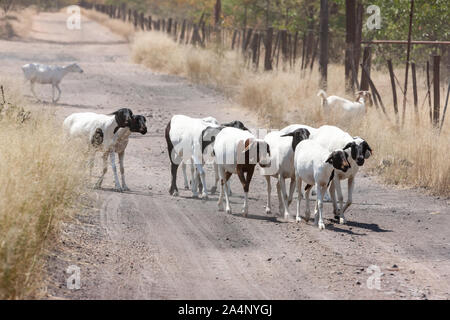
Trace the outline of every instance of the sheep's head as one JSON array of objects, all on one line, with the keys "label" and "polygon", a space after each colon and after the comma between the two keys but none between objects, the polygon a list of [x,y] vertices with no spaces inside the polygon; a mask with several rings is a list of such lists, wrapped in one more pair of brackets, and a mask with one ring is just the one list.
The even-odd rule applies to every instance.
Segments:
[{"label": "sheep's head", "polygon": [[304,128],[300,128],[292,132],[281,136],[281,137],[285,137],[289,136],[293,137],[292,144],[292,148],[295,152],[296,145],[297,146],[301,141],[309,139],[310,134],[309,130],[308,130]]},{"label": "sheep's head", "polygon": [[208,127],[203,130],[202,133],[202,154],[208,146],[213,144],[218,133],[224,128],[223,126],[215,127],[208,126]]},{"label": "sheep's head", "polygon": [[351,166],[348,160],[348,154],[342,150],[336,150],[331,153],[325,162],[331,164],[335,169],[340,170],[344,172],[345,172],[352,167]]},{"label": "sheep's head", "polygon": [[99,146],[103,143],[104,135],[102,129],[99,128],[98,127],[91,138],[91,143],[94,147],[98,147]]},{"label": "sheep's head", "polygon": [[75,63],[68,66],[68,67],[71,72],[83,73],[83,71],[79,65]]},{"label": "sheep's head", "polygon": [[352,159],[356,162],[358,166],[362,166],[364,164],[365,160],[369,158],[372,154],[372,150],[368,144],[365,140],[359,137],[353,137],[354,141],[348,143],[343,149],[344,150],[351,149],[351,155]]},{"label": "sheep's head", "polygon": [[230,121],[232,122],[222,124],[222,126],[229,127],[237,128],[242,130],[249,131],[249,130],[242,122],[238,120],[233,120],[235,121]]},{"label": "sheep's head", "polygon": [[144,135],[147,133],[146,119],[145,116],[139,115],[135,115],[134,117],[133,115],[130,124],[130,131],[133,132],[138,132]]},{"label": "sheep's head", "polygon": [[131,122],[133,118],[133,113],[130,109],[126,108],[122,108],[112,113],[114,116],[115,114],[115,119],[117,123],[120,128],[126,127],[130,127]]},{"label": "sheep's head", "polygon": [[368,102],[368,106],[371,107],[373,106],[372,96],[370,92],[368,91],[357,91],[355,95],[356,95],[356,100],[358,103],[361,98],[364,100],[364,104],[366,102]]}]

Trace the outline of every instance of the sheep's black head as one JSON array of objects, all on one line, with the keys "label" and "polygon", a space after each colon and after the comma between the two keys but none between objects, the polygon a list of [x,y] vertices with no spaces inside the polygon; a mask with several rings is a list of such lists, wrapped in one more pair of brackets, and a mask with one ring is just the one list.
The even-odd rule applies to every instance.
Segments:
[{"label": "sheep's black head", "polygon": [[345,172],[352,167],[348,161],[348,157],[347,153],[342,150],[336,150],[331,153],[327,159],[326,162],[332,165],[335,169],[340,170],[344,172]]},{"label": "sheep's black head", "polygon": [[235,121],[230,121],[232,122],[222,124],[222,126],[228,127],[232,127],[247,131],[249,131],[249,130],[242,122],[238,120],[233,120]]},{"label": "sheep's black head", "polygon": [[295,152],[296,145],[297,146],[301,141],[309,139],[310,134],[309,130],[308,130],[304,128],[300,128],[292,132],[281,136],[282,137],[286,137],[290,136],[293,137],[292,144],[292,148]]},{"label": "sheep's black head", "polygon": [[345,150],[350,148],[351,149],[351,153],[352,159],[356,162],[358,166],[362,166],[364,164],[365,160],[369,158],[372,154],[372,150],[368,144],[365,140],[359,137],[354,137],[354,141],[350,142],[342,149]]},{"label": "sheep's black head", "polygon": [[99,128],[98,127],[91,138],[91,143],[94,147],[98,147],[99,146],[103,143],[104,135],[102,129]]},{"label": "sheep's black head", "polygon": [[131,122],[133,117],[133,111],[127,108],[122,108],[111,114],[115,115],[115,119],[117,123],[120,128],[126,127],[130,127]]},{"label": "sheep's black head", "polygon": [[223,126],[215,127],[214,127],[209,126],[203,130],[202,133],[202,152],[204,152],[206,148],[214,142],[217,135],[224,127]]},{"label": "sheep's black head", "polygon": [[145,116],[140,115],[136,115],[132,117],[130,125],[130,131],[133,132],[138,132],[144,135],[147,133],[146,119]]}]

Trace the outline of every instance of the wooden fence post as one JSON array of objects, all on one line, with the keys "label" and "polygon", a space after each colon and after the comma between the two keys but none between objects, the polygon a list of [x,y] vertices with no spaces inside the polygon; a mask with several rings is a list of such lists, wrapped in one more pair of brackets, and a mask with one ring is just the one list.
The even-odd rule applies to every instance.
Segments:
[{"label": "wooden fence post", "polygon": [[397,95],[396,90],[395,77],[391,60],[387,60],[388,68],[390,76],[392,90],[393,98],[393,103],[396,120],[397,125],[398,123],[398,106]]},{"label": "wooden fence post", "polygon": [[407,46],[407,55],[406,59],[405,76],[404,88],[403,95],[404,93],[403,102],[402,125],[403,127],[405,120],[406,108],[406,104],[408,77],[410,55],[411,41],[412,24],[414,7],[414,0],[411,0],[410,14],[409,19],[408,43]]},{"label": "wooden fence post", "polygon": [[440,105],[440,56],[434,54],[433,59],[433,94],[434,98],[433,111],[433,124],[435,127],[439,127]]},{"label": "wooden fence post", "polygon": [[[369,77],[370,77],[371,65],[371,48],[372,47],[368,46],[364,48],[363,55],[363,61],[362,63],[365,68],[367,72]],[[369,89],[369,85],[368,80],[366,75],[367,74],[362,72],[361,75],[360,90],[364,91],[368,91]]]},{"label": "wooden fence post", "polygon": [[269,27],[267,30],[265,45],[265,53],[264,68],[267,72],[268,71],[272,70],[272,54],[271,56],[272,51],[273,33],[273,27]]},{"label": "wooden fence post", "polygon": [[138,15],[136,10],[135,9],[133,13],[134,21],[134,27],[137,28],[138,22]]},{"label": "wooden fence post", "polygon": [[148,16],[148,30],[151,31],[152,29],[152,16]]},{"label": "wooden fence post", "polygon": [[171,34],[172,28],[172,18],[169,18],[167,24],[167,33],[170,34]]},{"label": "wooden fence post", "polygon": [[427,83],[427,90],[429,109],[429,115],[430,123],[432,123],[432,110],[431,97],[430,80],[430,71],[429,73],[430,65],[428,60],[426,64]]},{"label": "wooden fence post", "polygon": [[183,43],[185,38],[186,28],[186,19],[184,19],[182,24],[180,38],[180,43]]},{"label": "wooden fence post", "polygon": [[141,30],[145,30],[145,27],[144,14],[142,11],[140,14],[140,24]]},{"label": "wooden fence post", "polygon": [[234,29],[232,39],[231,49],[234,50],[236,38],[237,36],[237,31],[238,30]]},{"label": "wooden fence post", "polygon": [[417,84],[416,71],[416,67],[415,63],[413,63],[411,64],[412,72],[413,90],[414,104],[414,109],[415,113],[416,121],[419,119],[418,108],[418,101]]},{"label": "wooden fence post", "polygon": [[354,82],[352,78],[352,68],[351,68],[353,56],[352,51],[353,53],[355,38],[355,32],[356,28],[355,24],[356,20],[355,13],[356,15],[355,6],[355,0],[345,0],[346,18],[346,37],[345,60],[345,82],[346,92],[353,92],[354,86]]},{"label": "wooden fence post", "polygon": [[286,64],[288,57],[287,38],[287,30],[280,30],[280,43],[281,47],[283,70],[286,66]]},{"label": "wooden fence post", "polygon": [[320,76],[320,81],[319,85],[323,90],[327,90],[327,76],[328,54],[328,0],[321,0],[320,3],[320,46],[319,69],[321,77]]}]

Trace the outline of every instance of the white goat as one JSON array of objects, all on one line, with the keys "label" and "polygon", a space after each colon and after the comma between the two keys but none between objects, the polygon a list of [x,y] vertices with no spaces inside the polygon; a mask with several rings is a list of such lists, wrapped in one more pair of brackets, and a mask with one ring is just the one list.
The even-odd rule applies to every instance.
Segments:
[{"label": "white goat", "polygon": [[[61,95],[61,90],[59,86],[60,82],[67,73],[72,72],[82,73],[83,71],[76,63],[61,67],[62,66],[45,65],[43,64],[32,63],[28,64],[25,64],[22,68],[26,80],[30,81],[31,91],[36,99],[39,100],[34,90],[35,83],[44,84],[52,84],[52,102],[55,103],[60,99]],[[55,88],[58,92],[58,96],[55,100]]]},{"label": "white goat", "polygon": [[[354,137],[339,128],[334,126],[325,125],[317,129],[317,131],[314,135],[313,140],[329,151],[333,151],[339,149],[345,150],[350,149],[351,157],[349,157],[349,161],[351,168],[345,172],[338,171],[330,187],[330,195],[332,200],[335,217],[343,225],[346,221],[344,215],[345,210],[352,204],[352,195],[355,183],[355,177],[359,169],[364,163],[365,159],[368,159],[372,155],[372,150],[367,142],[363,139],[359,137]],[[343,198],[339,180],[344,180],[348,178],[348,200],[343,208]],[[335,190],[337,191],[338,197],[340,204],[339,215],[337,210]]]},{"label": "white goat", "polygon": [[[267,184],[267,198],[266,213],[271,214],[271,185],[270,180],[271,176],[277,178],[277,189],[279,204],[280,214],[284,214],[285,219],[289,219],[289,214],[288,207],[291,203],[295,187],[294,153],[297,145],[300,141],[309,138],[310,132],[306,129],[300,128],[290,133],[289,133],[283,135],[280,131],[273,131],[267,134],[264,139],[269,145],[271,153],[270,154],[271,166],[267,168],[261,168],[260,173],[265,176]],[[285,179],[290,179],[290,183],[289,198],[287,195]]]},{"label": "white goat", "polygon": [[240,180],[244,190],[244,203],[242,212],[245,217],[248,213],[248,193],[250,184],[256,164],[259,163],[261,167],[266,167],[270,165],[270,149],[268,143],[261,139],[256,139],[254,135],[248,131],[232,127],[225,127],[217,134],[213,148],[217,165],[218,165],[219,178],[221,179],[221,190],[218,202],[219,211],[223,211],[223,197],[225,193],[226,207],[226,212],[231,214],[231,209],[229,199],[227,182],[233,173],[237,174]]},{"label": "white goat", "polygon": [[331,153],[325,148],[320,145],[317,141],[308,139],[302,141],[297,145],[294,158],[295,168],[295,174],[297,182],[298,197],[297,202],[297,214],[296,218],[297,222],[301,222],[300,213],[300,205],[302,196],[301,189],[303,180],[307,184],[305,191],[306,205],[305,216],[305,220],[308,221],[310,216],[309,199],[309,191],[314,184],[317,190],[317,197],[315,211],[315,223],[321,229],[325,228],[323,221],[323,196],[327,188],[328,184],[332,181],[335,169],[345,172],[351,167],[347,159],[348,155],[342,150],[336,150]]},{"label": "white goat", "polygon": [[[93,138],[100,129],[103,135],[102,144],[98,146],[97,151],[103,152],[103,172],[95,186],[96,188],[100,188],[103,181],[104,176],[107,171],[107,159],[109,154],[110,156],[115,182],[115,189],[118,191],[122,191],[117,174],[115,163],[114,147],[115,147],[118,137],[116,131],[120,128],[130,127],[133,116],[132,110],[125,108],[118,110],[110,115],[100,114],[90,112],[80,113],[75,113],[68,116],[64,121],[63,126],[67,134],[72,138],[80,137],[87,140],[87,142],[92,143]],[[94,163],[91,160],[91,165]]]},{"label": "white goat", "polygon": [[343,112],[347,114],[357,115],[358,114],[364,115],[366,111],[366,102],[369,102],[369,106],[372,104],[371,95],[369,91],[360,91],[356,92],[356,101],[352,101],[342,98],[338,96],[327,96],[324,90],[319,90],[317,96],[321,98],[321,105],[324,111],[328,112],[330,110],[339,112]]},{"label": "white goat", "polygon": [[[165,134],[171,166],[171,173],[172,177],[171,184],[169,191],[170,195],[178,195],[178,189],[176,183],[176,178],[178,167],[182,161],[192,161],[196,168],[200,177],[202,184],[202,198],[207,200],[208,194],[205,173],[203,166],[204,162],[203,156],[203,152],[208,145],[214,141],[203,139],[204,130],[208,128],[219,128],[219,126],[210,122],[206,122],[201,119],[193,118],[182,115],[174,115],[171,119],[166,128]],[[198,197],[197,188],[197,179],[193,178],[191,187],[192,189],[193,197]],[[195,177],[194,172],[193,177]]]}]

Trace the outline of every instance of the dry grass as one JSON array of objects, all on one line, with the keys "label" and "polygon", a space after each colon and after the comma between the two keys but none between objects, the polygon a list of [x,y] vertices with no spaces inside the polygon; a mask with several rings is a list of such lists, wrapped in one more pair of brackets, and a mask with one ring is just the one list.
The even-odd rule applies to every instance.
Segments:
[{"label": "dry grass", "polygon": [[90,10],[82,9],[82,15],[86,16],[90,19],[95,21],[109,28],[113,32],[123,37],[128,41],[132,41],[135,31],[134,27],[132,24],[116,19],[110,19],[108,15],[98,12],[94,10]]},{"label": "dry grass", "polygon": [[23,102],[16,84],[4,79],[0,79],[5,88],[7,104],[0,107],[0,163],[0,299],[15,299],[36,297],[42,284],[43,250],[54,236],[57,224],[71,209],[81,193],[85,184],[86,172],[83,157],[73,157],[73,145],[64,143],[60,124],[50,115],[24,112],[18,105]]},{"label": "dry grass", "polygon": [[[282,127],[291,123],[302,123],[317,127],[324,124],[333,124],[366,139],[374,150],[374,155],[368,162],[370,167],[377,173],[381,175],[390,183],[426,188],[435,194],[450,195],[450,160],[447,156],[450,152],[450,121],[448,116],[442,133],[439,137],[430,125],[426,108],[421,108],[426,92],[423,74],[418,73],[420,120],[420,125],[416,124],[413,114],[412,89],[408,90],[407,108],[408,112],[404,128],[400,129],[396,124],[392,104],[392,96],[389,77],[386,71],[373,71],[372,77],[379,90],[388,113],[390,121],[375,107],[369,110],[364,118],[351,121],[340,115],[323,114],[320,105],[320,100],[316,95],[318,91],[319,76],[316,70],[312,72],[307,71],[300,77],[300,69],[294,72],[278,71],[267,73],[255,72],[243,67],[243,61],[239,54],[214,48],[200,49],[177,44],[164,34],[156,32],[144,32],[136,35],[132,48],[132,57],[134,62],[143,64],[155,70],[185,76],[192,81],[213,86],[229,95],[241,106],[255,111],[263,124],[273,128]],[[342,66],[331,65],[329,69],[328,93],[352,99],[345,94],[343,75],[344,71]],[[404,70],[395,70],[398,77],[403,74]],[[399,91],[399,105],[403,100]]]},{"label": "dry grass", "polygon": [[7,16],[0,14],[0,39],[9,39],[15,37],[15,36],[22,37],[26,36],[31,29],[32,25],[32,17],[36,12],[35,8],[31,7],[19,11],[15,11],[9,12]]}]

